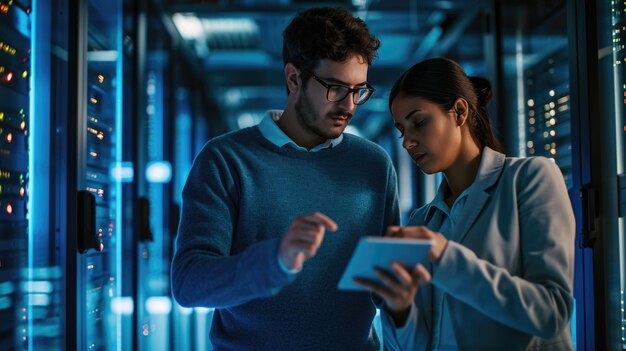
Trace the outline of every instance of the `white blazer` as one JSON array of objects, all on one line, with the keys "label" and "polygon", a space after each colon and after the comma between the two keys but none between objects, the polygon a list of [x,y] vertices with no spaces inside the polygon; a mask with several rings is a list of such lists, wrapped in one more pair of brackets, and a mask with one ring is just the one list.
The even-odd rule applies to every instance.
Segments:
[{"label": "white blazer", "polygon": [[[478,172],[464,209],[450,238],[448,245],[439,262],[430,268],[433,275],[432,285],[444,291],[459,350],[573,350],[569,323],[573,308],[572,288],[574,267],[575,221],[563,177],[557,166],[544,157],[512,158],[484,147]],[[432,324],[431,285],[420,286],[415,299],[418,315],[415,343],[430,351]],[[431,203],[413,212],[408,224],[439,228],[444,217]],[[388,315],[383,312],[383,329],[385,349],[403,350],[396,339],[395,328]],[[438,191],[438,198],[446,193],[447,185],[444,179]]]}]

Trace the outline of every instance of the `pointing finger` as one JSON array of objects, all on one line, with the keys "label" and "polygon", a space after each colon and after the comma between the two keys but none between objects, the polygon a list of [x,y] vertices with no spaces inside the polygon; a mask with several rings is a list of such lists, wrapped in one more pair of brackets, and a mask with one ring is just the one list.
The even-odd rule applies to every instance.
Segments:
[{"label": "pointing finger", "polygon": [[303,217],[305,220],[309,221],[314,222],[321,225],[327,229],[328,230],[332,231],[336,231],[338,227],[338,225],[330,218],[323,214],[319,212],[315,212],[315,213],[310,214]]}]

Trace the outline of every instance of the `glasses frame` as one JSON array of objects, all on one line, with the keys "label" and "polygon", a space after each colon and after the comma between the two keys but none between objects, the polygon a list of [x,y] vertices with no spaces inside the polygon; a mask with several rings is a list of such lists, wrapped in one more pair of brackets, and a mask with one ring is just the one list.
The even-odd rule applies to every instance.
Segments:
[{"label": "glasses frame", "polygon": [[[375,90],[369,83],[365,82],[365,87],[353,88],[342,84],[338,84],[328,83],[323,80],[310,71],[306,71],[310,76],[327,89],[326,97],[327,101],[332,102],[339,102],[345,99],[348,95],[352,94],[353,103],[356,105],[361,105],[368,101],[375,91]],[[338,87],[347,89],[347,93],[340,99],[332,100],[329,98],[331,88]],[[358,101],[358,92],[365,89],[369,91],[369,95],[362,101]]]}]

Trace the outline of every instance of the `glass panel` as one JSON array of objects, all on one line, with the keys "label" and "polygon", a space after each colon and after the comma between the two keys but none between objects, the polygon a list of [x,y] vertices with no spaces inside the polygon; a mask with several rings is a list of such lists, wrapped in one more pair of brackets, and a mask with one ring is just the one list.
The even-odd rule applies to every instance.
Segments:
[{"label": "glass panel", "polygon": [[[175,71],[173,86],[175,86],[174,117],[174,160],[172,201],[174,205],[172,209],[174,221],[170,226],[172,229],[177,228],[178,224],[177,218],[182,200],[182,192],[185,182],[193,161],[192,140],[189,135],[193,124],[193,109],[191,105],[191,101],[192,97],[189,89],[182,85],[181,78],[184,74],[179,74],[180,68]],[[184,350],[191,349],[192,345],[192,334],[191,321],[193,310],[190,308],[186,308],[173,301],[173,307],[172,311],[173,315],[172,342],[173,348],[177,350]],[[176,232],[171,232],[173,242]]]},{"label": "glass panel", "polygon": [[[567,56],[567,51],[562,49],[550,54],[548,60],[542,60],[528,68],[525,72],[526,94],[526,116],[525,120],[526,128],[526,154],[532,156],[545,156],[555,161],[563,173],[568,188],[572,187],[571,127],[569,107],[569,68]],[[566,36],[560,40],[566,42]]]},{"label": "glass panel", "polygon": [[525,149],[523,153],[530,156],[545,156],[555,161],[563,173],[568,189],[572,185],[571,126],[569,108],[569,81],[568,38],[565,12],[563,8],[558,14],[541,23],[527,36],[522,44],[522,77],[524,84],[524,104],[525,116],[522,120],[525,126],[519,141],[525,141]]},{"label": "glass panel", "polygon": [[121,299],[121,259],[120,250],[121,188],[121,177],[115,177],[117,166],[121,164],[121,94],[122,80],[120,59],[121,29],[121,1],[90,1],[88,9],[87,99],[86,124],[86,143],[83,157],[85,164],[78,167],[85,171],[78,179],[85,186],[80,190],[87,190],[96,197],[96,232],[103,246],[101,251],[92,249],[80,257],[78,263],[79,282],[85,283],[78,286],[79,302],[84,298],[84,306],[78,320],[79,333],[85,338],[79,348],[87,350],[112,350],[121,347],[116,340],[121,340],[121,319],[123,314],[128,312],[129,301]]},{"label": "glass panel", "polygon": [[170,160],[170,147],[173,128],[170,124],[171,120],[168,116],[169,72],[168,35],[157,18],[149,18],[148,22],[145,81],[145,90],[139,93],[144,94],[145,108],[145,125],[141,127],[146,146],[142,150],[145,154],[146,166],[144,196],[148,201],[150,209],[150,238],[144,237],[140,245],[139,272],[140,279],[138,299],[140,299],[142,308],[138,310],[141,330],[139,349],[155,351],[168,350],[171,338],[170,329],[172,302],[170,295],[170,272],[172,232],[178,229],[170,227],[171,209],[170,187],[172,176],[172,164]]},{"label": "glass panel", "polygon": [[29,256],[28,269],[24,271],[23,293],[28,305],[26,319],[27,323],[17,330],[22,340],[19,350],[58,350],[66,348],[65,338],[68,306],[66,302],[66,276],[63,272],[68,258],[66,237],[67,221],[66,200],[68,179],[67,136],[54,132],[67,130],[68,119],[67,114],[68,103],[67,78],[68,40],[67,36],[68,20],[67,1],[57,0],[52,4],[48,1],[32,1],[31,21],[31,86],[38,88],[30,90],[30,127],[28,131],[30,158],[28,185],[29,217]]}]

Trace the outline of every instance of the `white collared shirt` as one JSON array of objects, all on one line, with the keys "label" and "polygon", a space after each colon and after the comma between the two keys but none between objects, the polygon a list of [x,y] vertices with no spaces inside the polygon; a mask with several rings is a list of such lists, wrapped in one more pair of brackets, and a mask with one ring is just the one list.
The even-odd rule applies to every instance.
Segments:
[{"label": "white collared shirt", "polygon": [[286,146],[295,149],[306,152],[315,152],[324,149],[333,147],[339,144],[343,139],[343,134],[334,139],[328,139],[323,143],[316,146],[309,150],[297,144],[279,128],[276,123],[280,118],[283,112],[282,110],[268,110],[262,120],[259,124],[258,127],[262,135],[269,141],[278,147],[282,147]]},{"label": "white collared shirt", "polygon": [[[444,351],[457,350],[458,348],[450,314],[449,307],[446,303],[443,292],[439,289],[433,286],[433,320],[432,343],[432,350]],[[450,239],[456,228],[458,218],[460,217],[465,207],[468,196],[473,186],[469,186],[456,200],[450,209],[442,196],[437,196],[433,202],[432,205],[444,214],[444,219],[438,231],[448,239]],[[408,340],[414,340],[412,336],[416,333],[417,323],[417,309],[414,302],[410,309],[409,316],[404,326],[396,329],[396,334],[401,342],[403,339],[405,346]],[[419,349],[419,345],[412,345],[408,349]]]}]

